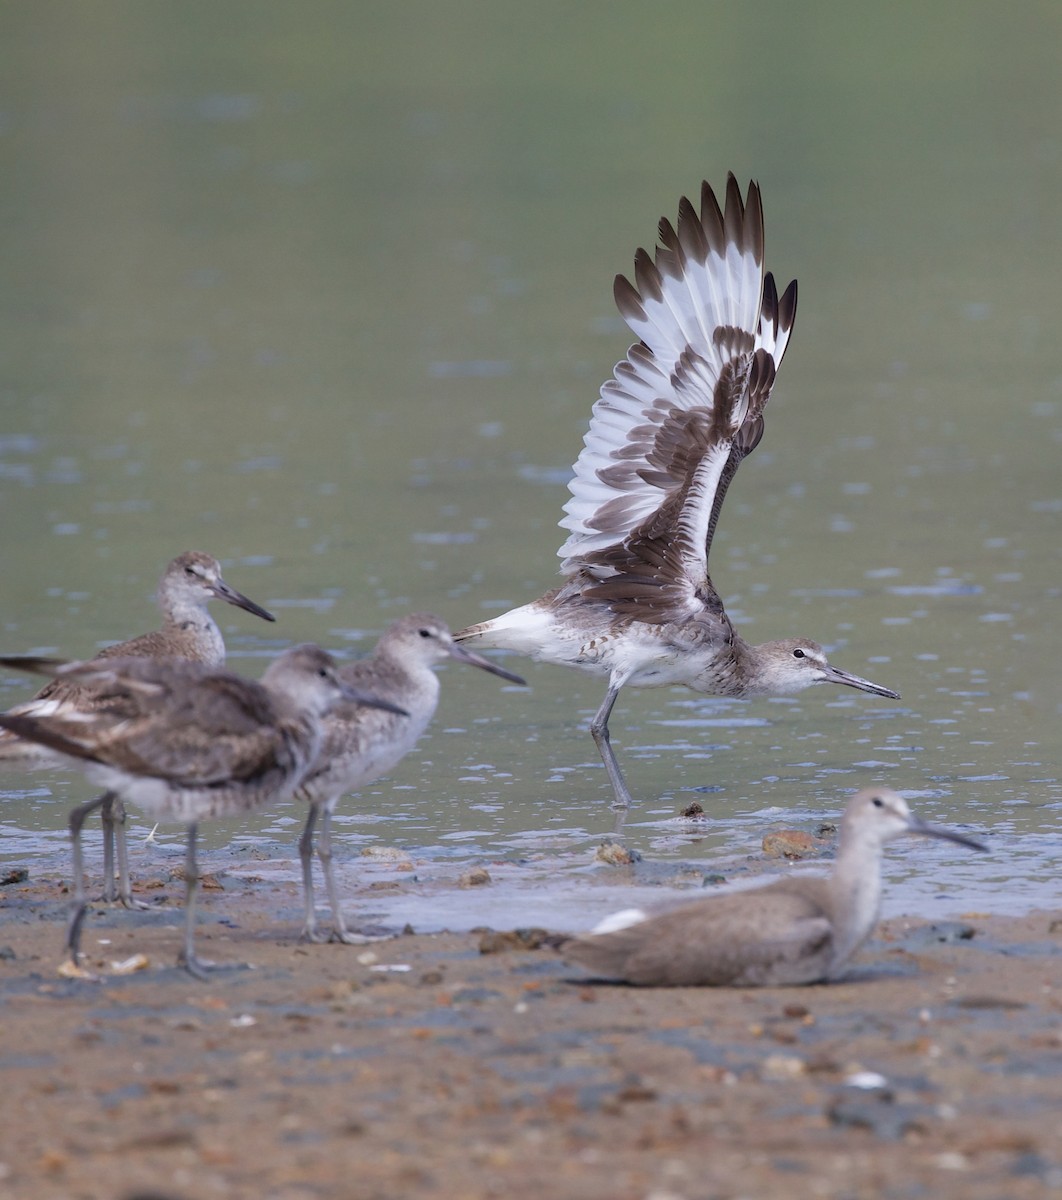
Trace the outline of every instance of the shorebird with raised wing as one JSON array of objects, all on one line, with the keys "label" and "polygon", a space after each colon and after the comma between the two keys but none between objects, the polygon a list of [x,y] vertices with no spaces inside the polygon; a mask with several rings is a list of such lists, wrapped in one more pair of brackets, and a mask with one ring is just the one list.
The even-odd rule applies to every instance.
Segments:
[{"label": "shorebird with raised wing", "polygon": [[[331,841],[331,817],[342,794],[357,790],[390,772],[415,745],[432,719],[438,703],[440,682],[433,668],[447,659],[475,666],[521,686],[526,681],[489,660],[457,645],[445,621],[431,613],[417,613],[396,620],[384,633],[370,657],[342,665],[338,672],[344,683],[402,707],[406,716],[348,703],[336,705],[324,720],[324,734],[314,765],[303,778],[295,794],[309,803],[309,811],[299,847],[304,882],[305,922],[302,937],[312,942],[333,941],[357,945],[373,939],[347,929],[343,916],[333,869]],[[314,828],[320,817],[317,847],[333,917],[333,930],[326,934],[318,930],[314,901],[313,870]]]},{"label": "shorebird with raised wing", "polygon": [[[225,646],[221,631],[207,607],[216,598],[272,623],[275,619],[272,614],[230,586],[222,576],[221,564],[211,555],[195,550],[179,554],[166,566],[155,595],[164,621],[158,630],[103,648],[93,661],[130,657],[185,660],[209,667],[224,666]],[[84,913],[84,893],[81,829],[89,813],[100,807],[104,830],[104,901],[114,901],[114,851],[117,846],[118,870],[118,898],[127,908],[144,907],[132,898],[124,831],[125,814],[119,801],[108,792],[72,809],[69,819],[74,865],[74,913]],[[32,717],[68,715],[108,702],[93,689],[83,688],[72,676],[52,678],[32,699],[9,710],[14,715]],[[43,746],[17,737],[8,730],[0,730],[0,763],[26,766],[39,765],[55,759]]]},{"label": "shorebird with raised wing", "polygon": [[[80,688],[92,700],[75,711],[33,716],[0,713],[0,726],[72,761],[97,785],[145,810],[157,820],[171,820],[187,825],[185,940],[179,963],[200,978],[211,964],[199,960],[194,951],[195,906],[198,878],[196,851],[197,826],[202,820],[241,815],[290,796],[319,751],[324,714],[341,701],[378,706],[401,715],[401,707],[361,692],[340,679],[334,659],[318,646],[302,645],[285,652],[270,665],[259,684],[224,670],[186,661],[125,658],[69,663],[37,658],[0,658],[0,665],[49,675]],[[68,945],[76,965],[80,919],[74,919]]]},{"label": "shorebird with raised wing", "polygon": [[698,899],[652,915],[636,908],[608,916],[593,932],[560,942],[561,953],[604,977],[644,986],[754,986],[807,984],[836,978],[872,933],[879,919],[882,893],[881,866],[884,845],[905,833],[947,840],[976,851],[987,851],[987,846],[965,834],[928,824],[912,814],[905,800],[893,790],[869,788],[854,795],[841,820],[839,849],[834,867],[829,877],[790,876],[761,886]]},{"label": "shorebird with raised wing", "polygon": [[614,291],[619,312],[639,339],[601,389],[575,470],[562,524],[570,533],[559,551],[566,582],[541,598],[455,634],[458,642],[510,650],[608,677],[606,694],[590,725],[619,807],[630,805],[630,793],[609,739],[609,718],[621,687],[684,685],[704,694],[741,698],[786,695],[820,683],[835,683],[895,700],[897,692],[831,666],[821,646],[805,637],[749,644],[735,631],[708,573],[709,550],[726,492],[742,460],[757,447],[763,432],[765,408],[792,330],[798,300],[795,280],[779,297],[772,274],[764,272],[764,228],[759,188],[751,182],[745,202],[731,174],[722,210],[709,184],[702,184],[699,212],[686,197],[680,201],[677,226],[662,218],[655,260],[642,248],[635,255],[635,284],[618,275]]}]

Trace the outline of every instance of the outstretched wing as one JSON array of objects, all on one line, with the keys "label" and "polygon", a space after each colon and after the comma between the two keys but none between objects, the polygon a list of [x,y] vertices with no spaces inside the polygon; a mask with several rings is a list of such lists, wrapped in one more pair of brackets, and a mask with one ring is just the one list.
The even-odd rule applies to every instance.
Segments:
[{"label": "outstretched wing", "polygon": [[729,175],[724,212],[707,182],[702,185],[700,213],[683,197],[676,227],[663,218],[654,260],[641,248],[635,258],[636,286],[620,275],[615,282],[616,306],[639,339],[601,389],[570,486],[571,493],[561,525],[571,532],[559,553],[564,574],[584,573],[597,582],[588,593],[642,620],[675,620],[715,600],[708,581],[707,557],[723,498],[740,461],[756,447],[763,432],[763,411],[792,329],[796,307],[795,280],[779,299],[772,275],[763,272],[763,221],[759,190],[752,182],[744,203],[734,176]]}]

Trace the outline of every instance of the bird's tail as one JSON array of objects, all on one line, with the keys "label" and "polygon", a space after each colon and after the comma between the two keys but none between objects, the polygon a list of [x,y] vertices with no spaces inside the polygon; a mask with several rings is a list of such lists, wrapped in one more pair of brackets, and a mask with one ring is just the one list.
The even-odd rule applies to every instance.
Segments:
[{"label": "bird's tail", "polygon": [[454,640],[459,643],[473,643],[485,648],[506,649],[530,656],[541,650],[542,644],[552,625],[552,617],[548,606],[536,601],[509,611],[494,619],[474,624],[454,634]]},{"label": "bird's tail", "polygon": [[483,644],[490,645],[489,639],[491,631],[492,621],[486,621],[471,625],[453,634],[454,641],[458,643],[479,642]]},{"label": "bird's tail", "polygon": [[30,767],[43,765],[50,760],[54,761],[46,748],[36,743],[27,741],[6,728],[0,728],[0,765],[16,767]]},{"label": "bird's tail", "polygon": [[36,718],[12,712],[0,713],[0,727],[20,739],[36,744],[38,748],[75,758],[91,761],[99,761],[91,750],[63,732]]}]

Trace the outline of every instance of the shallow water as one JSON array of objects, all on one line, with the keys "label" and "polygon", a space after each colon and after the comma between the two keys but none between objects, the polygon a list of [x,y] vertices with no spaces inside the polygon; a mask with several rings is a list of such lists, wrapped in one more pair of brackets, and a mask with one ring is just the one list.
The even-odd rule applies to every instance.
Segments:
[{"label": "shallow water", "polygon": [[[1015,910],[1057,900],[1062,775],[1058,752],[1062,383],[1055,351],[1060,180],[1057,6],[936,6],[930,15],[897,9],[838,23],[834,6],[676,6],[668,23],[635,5],[438,12],[427,4],[314,17],[278,4],[184,5],[179,27],[165,5],[107,3],[77,14],[48,1],[9,15],[0,53],[0,146],[5,168],[0,417],[4,648],[82,654],[153,625],[153,582],[170,556],[193,545],[219,555],[233,584],[278,613],[276,627],[224,611],[232,665],[255,675],[278,648],[303,639],[362,653],[392,617],[430,607],[459,627],[536,596],[553,584],[565,484],[597,389],[629,341],[611,303],[611,280],[704,174],[721,186],[728,168],[763,186],[770,268],[801,283],[799,319],[768,414],[766,438],[732,488],[713,552],[713,577],[736,621],[753,640],[802,633],[824,642],[837,664],[901,691],[899,703],[822,688],[793,701],[730,703],[675,690],[623,694],[611,720],[615,743],[638,798],[623,835],[648,860],[712,867],[754,852],[765,828],[835,818],[851,790],[876,781],[900,789],[925,818],[977,829],[994,847],[983,859],[910,840],[890,852],[891,904]],[[534,856],[560,895],[616,821],[587,725],[604,689],[576,672],[510,660],[532,685],[526,692],[465,668],[447,668],[436,724],[408,761],[339,814],[340,853],[395,844],[441,870]],[[5,776],[0,848],[6,862],[59,861],[66,809],[86,791],[58,773]],[[208,846],[293,846],[301,814],[290,808],[207,832]],[[720,33],[732,24],[756,47],[756,72]],[[0,704],[22,699],[27,683],[5,676]],[[708,814],[694,823],[677,816],[695,798]]]}]

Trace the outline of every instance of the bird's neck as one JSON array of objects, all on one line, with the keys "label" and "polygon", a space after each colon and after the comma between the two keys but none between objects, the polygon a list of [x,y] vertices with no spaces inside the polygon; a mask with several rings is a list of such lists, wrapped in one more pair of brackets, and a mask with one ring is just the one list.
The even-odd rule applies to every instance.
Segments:
[{"label": "bird's neck", "polygon": [[421,703],[437,704],[440,687],[439,677],[431,664],[396,656],[387,658],[379,675],[381,686],[378,692],[390,698],[390,693],[412,700],[415,696]]},{"label": "bird's neck", "polygon": [[744,698],[773,693],[761,689],[758,682],[762,676],[762,661],[756,646],[749,644],[735,630],[729,642],[714,655],[706,673],[708,686],[705,690],[713,694],[738,698]]},{"label": "bird's neck", "polygon": [[181,633],[193,646],[195,653],[189,656],[210,666],[224,666],[226,656],[224,640],[219,627],[209,612],[199,605],[180,604],[172,607],[167,611],[167,624]]},{"label": "bird's neck", "polygon": [[272,693],[273,704],[280,716],[276,723],[278,739],[278,766],[290,776],[290,784],[300,781],[312,765],[324,741],[324,725],[325,715],[311,708],[293,702],[290,697],[279,693]]},{"label": "bird's neck", "polygon": [[842,833],[842,842],[829,884],[835,913],[834,969],[840,967],[869,938],[879,919],[882,895],[880,848],[863,846],[856,843],[846,842]]}]

